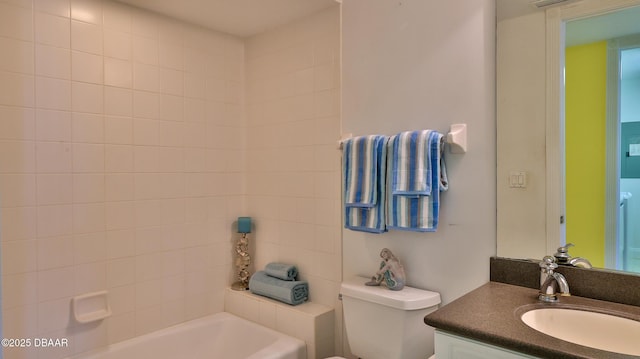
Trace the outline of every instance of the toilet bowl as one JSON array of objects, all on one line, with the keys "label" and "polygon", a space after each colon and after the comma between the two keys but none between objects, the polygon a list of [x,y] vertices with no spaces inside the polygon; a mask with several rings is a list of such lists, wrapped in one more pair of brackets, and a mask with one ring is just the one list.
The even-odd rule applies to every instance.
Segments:
[{"label": "toilet bowl", "polygon": [[424,324],[424,316],[436,310],[441,301],[440,293],[405,286],[401,291],[392,291],[383,286],[368,286],[364,284],[371,279],[362,277],[354,277],[343,281],[341,288],[344,318],[347,340],[352,353],[360,358],[367,359],[423,359],[433,354],[434,329]]}]

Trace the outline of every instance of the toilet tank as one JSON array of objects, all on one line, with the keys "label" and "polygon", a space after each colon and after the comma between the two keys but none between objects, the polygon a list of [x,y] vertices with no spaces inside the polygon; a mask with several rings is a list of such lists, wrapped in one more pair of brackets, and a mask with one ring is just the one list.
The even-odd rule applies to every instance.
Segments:
[{"label": "toilet tank", "polygon": [[401,291],[392,291],[383,286],[366,286],[365,283],[371,279],[362,277],[354,277],[344,281],[341,286],[341,293],[343,304],[343,312],[347,338],[352,354],[365,359],[423,359],[429,357],[434,351],[434,329],[424,323],[424,316],[436,310],[441,301],[439,293],[419,289],[406,286]]}]

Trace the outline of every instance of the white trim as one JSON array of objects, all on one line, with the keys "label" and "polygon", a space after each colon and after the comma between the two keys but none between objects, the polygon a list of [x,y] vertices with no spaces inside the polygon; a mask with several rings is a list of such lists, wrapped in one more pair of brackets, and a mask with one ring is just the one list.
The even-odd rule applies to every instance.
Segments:
[{"label": "white trim", "polygon": [[565,215],[564,164],[564,85],[564,21],[562,21],[562,7],[557,7],[547,10],[547,26],[546,37],[547,51],[546,55],[547,69],[547,83],[546,100],[547,104],[546,137],[546,208],[546,253],[555,253],[557,247],[564,244],[566,227],[560,217]]},{"label": "white trim", "polygon": [[617,248],[619,205],[618,200],[620,191],[619,184],[620,169],[618,152],[619,146],[619,97],[620,43],[618,39],[608,40],[607,51],[607,81],[606,112],[605,179],[605,268],[620,269],[617,264]]},{"label": "white trim", "polygon": [[620,102],[619,96],[620,86],[620,52],[625,49],[640,47],[640,35],[634,34],[607,41],[607,106],[606,135],[606,190],[605,213],[605,267],[623,270],[623,262],[619,255],[620,246],[618,242],[620,230],[619,225],[620,215],[620,179],[621,171],[620,142],[620,120],[619,116]]}]

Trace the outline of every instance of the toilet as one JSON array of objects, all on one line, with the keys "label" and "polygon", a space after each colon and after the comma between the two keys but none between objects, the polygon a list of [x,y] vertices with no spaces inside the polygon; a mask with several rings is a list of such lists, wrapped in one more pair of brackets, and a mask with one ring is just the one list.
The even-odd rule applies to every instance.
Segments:
[{"label": "toilet", "polygon": [[405,286],[401,291],[392,291],[383,286],[368,286],[364,284],[371,279],[362,277],[354,277],[344,281],[341,286],[344,319],[347,339],[352,353],[361,359],[425,359],[434,353],[434,329],[424,324],[424,316],[436,310],[441,302],[440,293]]}]

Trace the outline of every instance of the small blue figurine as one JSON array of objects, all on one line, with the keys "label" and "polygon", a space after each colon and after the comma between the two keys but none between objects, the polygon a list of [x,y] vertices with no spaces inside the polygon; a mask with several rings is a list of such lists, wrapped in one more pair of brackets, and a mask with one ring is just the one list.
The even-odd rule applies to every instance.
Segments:
[{"label": "small blue figurine", "polygon": [[389,249],[385,248],[381,250],[380,256],[383,260],[380,264],[380,268],[368,283],[364,284],[368,286],[379,286],[383,280],[388,289],[397,291],[403,289],[406,279],[404,269],[402,265]]}]

